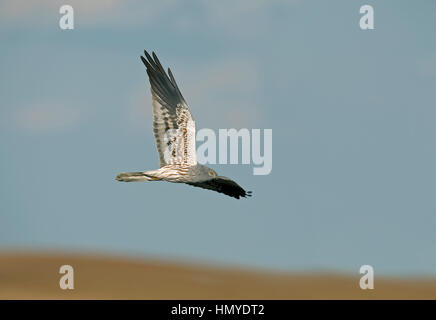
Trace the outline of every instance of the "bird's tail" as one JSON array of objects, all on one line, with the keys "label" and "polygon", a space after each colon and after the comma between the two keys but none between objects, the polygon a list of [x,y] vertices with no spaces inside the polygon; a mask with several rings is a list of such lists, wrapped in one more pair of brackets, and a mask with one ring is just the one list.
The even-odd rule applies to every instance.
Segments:
[{"label": "bird's tail", "polygon": [[116,178],[116,180],[120,181],[129,182],[135,182],[154,181],[159,180],[161,179],[146,174],[146,172],[128,172],[124,173],[120,173]]}]

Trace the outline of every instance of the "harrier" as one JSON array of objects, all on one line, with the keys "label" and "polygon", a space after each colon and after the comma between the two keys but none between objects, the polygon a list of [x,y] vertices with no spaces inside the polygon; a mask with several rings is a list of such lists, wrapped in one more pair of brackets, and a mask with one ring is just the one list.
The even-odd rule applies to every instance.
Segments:
[{"label": "harrier", "polygon": [[165,181],[177,183],[183,183],[193,186],[216,191],[235,198],[251,196],[251,192],[244,189],[231,179],[218,175],[215,171],[201,164],[197,163],[195,143],[195,123],[192,117],[187,104],[179,89],[170,69],[166,73],[155,53],[151,56],[144,50],[145,57],[140,57],[146,68],[151,87],[153,112],[153,130],[160,163],[160,169],[149,171],[120,173],[115,180],[127,182],[158,181]]}]

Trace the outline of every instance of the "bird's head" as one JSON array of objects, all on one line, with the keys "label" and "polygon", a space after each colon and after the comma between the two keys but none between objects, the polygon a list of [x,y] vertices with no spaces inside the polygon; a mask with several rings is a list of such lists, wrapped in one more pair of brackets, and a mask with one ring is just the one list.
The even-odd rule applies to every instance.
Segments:
[{"label": "bird's head", "polygon": [[210,177],[214,178],[218,176],[216,172],[213,170],[209,168],[208,167],[209,171],[208,173]]},{"label": "bird's head", "polygon": [[210,179],[216,178],[218,175],[214,170],[206,166],[199,164],[197,164],[197,175],[205,180]]}]

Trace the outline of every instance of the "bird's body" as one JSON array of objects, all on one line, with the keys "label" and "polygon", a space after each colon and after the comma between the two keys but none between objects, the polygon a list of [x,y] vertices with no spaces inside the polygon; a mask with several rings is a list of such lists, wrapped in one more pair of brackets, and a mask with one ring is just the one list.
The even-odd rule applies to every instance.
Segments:
[{"label": "bird's body", "polygon": [[195,122],[170,70],[167,75],[156,55],[152,52],[153,58],[144,50],[146,58],[141,58],[146,67],[151,86],[153,113],[153,130],[160,163],[160,169],[149,171],[120,173],[115,180],[128,182],[155,181],[164,181],[187,184],[220,192],[235,198],[250,196],[252,192],[247,192],[235,182],[225,177],[218,176],[215,171],[197,162],[195,144]]}]

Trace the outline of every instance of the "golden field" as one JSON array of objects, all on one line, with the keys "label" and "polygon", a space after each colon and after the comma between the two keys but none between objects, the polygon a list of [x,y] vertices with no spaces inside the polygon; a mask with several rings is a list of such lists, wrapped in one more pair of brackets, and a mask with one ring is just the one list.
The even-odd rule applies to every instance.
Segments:
[{"label": "golden field", "polygon": [[[194,264],[154,259],[138,259],[85,254],[76,254],[9,252],[1,252],[0,257],[0,299],[436,299],[436,278],[380,278],[375,274],[375,290],[361,290],[359,286],[360,275],[345,275],[330,273],[290,273],[250,269],[211,266],[206,264]],[[61,290],[59,286],[60,277],[59,267],[66,264],[74,267],[74,290]]]}]

